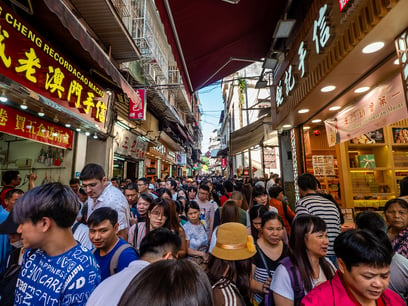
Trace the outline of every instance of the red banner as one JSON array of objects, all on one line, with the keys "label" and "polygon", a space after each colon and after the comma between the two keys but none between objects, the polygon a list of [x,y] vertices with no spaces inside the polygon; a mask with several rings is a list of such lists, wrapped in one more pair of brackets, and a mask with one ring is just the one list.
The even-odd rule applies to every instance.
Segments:
[{"label": "red banner", "polygon": [[145,120],[145,112],[146,114],[145,107],[145,95],[146,91],[143,89],[138,89],[140,90],[135,90],[136,94],[140,99],[139,103],[135,102],[134,101],[130,99],[129,102],[129,113],[128,118],[131,120]]},{"label": "red banner", "polygon": [[35,31],[28,26],[16,15],[5,6],[1,4],[0,9],[0,73],[66,108],[96,125],[101,131],[106,131],[105,126],[106,114],[108,107],[108,95],[84,73],[72,64],[62,53],[57,50]]},{"label": "red banner", "polygon": [[0,132],[2,132],[47,144],[62,148],[72,149],[73,137],[73,131],[58,125],[52,123],[3,105],[0,105]]}]

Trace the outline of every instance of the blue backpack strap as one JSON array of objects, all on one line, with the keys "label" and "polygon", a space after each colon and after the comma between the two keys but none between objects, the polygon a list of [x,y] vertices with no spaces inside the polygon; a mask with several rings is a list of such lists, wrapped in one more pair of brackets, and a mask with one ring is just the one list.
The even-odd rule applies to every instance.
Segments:
[{"label": "blue backpack strap", "polygon": [[285,267],[288,272],[293,290],[294,292],[294,305],[296,306],[300,305],[301,299],[305,296],[304,291],[304,287],[302,279],[299,271],[293,264],[290,258],[291,257],[286,257],[279,262]]}]

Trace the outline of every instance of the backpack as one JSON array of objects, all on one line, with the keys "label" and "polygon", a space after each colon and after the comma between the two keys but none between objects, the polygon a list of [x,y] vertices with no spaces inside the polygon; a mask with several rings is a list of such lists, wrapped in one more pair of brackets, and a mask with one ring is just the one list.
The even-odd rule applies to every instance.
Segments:
[{"label": "backpack", "polygon": [[[6,270],[0,274],[0,305],[4,306],[13,305],[15,296],[15,290],[17,281],[22,265],[19,265],[18,262],[19,257],[21,248],[17,248],[11,252],[9,259],[9,263]],[[33,249],[29,251],[27,258],[28,258],[37,250]]]},{"label": "backpack", "polygon": [[79,226],[80,224],[77,220],[76,222],[72,227],[72,234],[73,232],[73,235]]},{"label": "backpack", "polygon": [[[290,279],[291,285],[293,289],[294,293],[294,306],[299,306],[301,305],[301,301],[305,295],[304,291],[304,287],[299,270],[294,266],[290,258],[291,257],[286,257],[279,262],[285,267],[288,272]],[[268,300],[266,301],[267,305],[274,305],[273,295],[272,293],[267,296]]]},{"label": "backpack", "polygon": [[[134,247],[127,243],[122,245],[114,252],[114,253],[110,261],[110,275],[116,274],[118,265],[119,258],[123,251],[124,251],[129,248],[133,248]],[[92,251],[93,255],[95,253],[97,249],[93,249]]]}]

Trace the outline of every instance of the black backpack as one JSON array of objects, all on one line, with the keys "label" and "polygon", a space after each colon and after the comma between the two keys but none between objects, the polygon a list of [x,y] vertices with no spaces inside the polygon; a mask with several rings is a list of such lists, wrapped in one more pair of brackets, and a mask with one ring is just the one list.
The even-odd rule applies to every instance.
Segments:
[{"label": "black backpack", "polygon": [[[0,305],[5,306],[12,305],[14,304],[15,290],[17,281],[21,267],[18,263],[21,248],[17,248],[12,251],[10,255],[9,262],[7,269],[0,274]],[[27,257],[28,258],[36,251],[31,249]]]}]

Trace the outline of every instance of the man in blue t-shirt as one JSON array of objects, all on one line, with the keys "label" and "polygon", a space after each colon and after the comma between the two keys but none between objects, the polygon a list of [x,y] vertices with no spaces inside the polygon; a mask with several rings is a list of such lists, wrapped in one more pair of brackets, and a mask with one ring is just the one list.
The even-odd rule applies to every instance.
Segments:
[{"label": "man in blue t-shirt", "polygon": [[127,267],[129,263],[139,258],[134,248],[124,240],[117,235],[119,225],[118,222],[118,213],[110,207],[102,207],[97,209],[88,217],[89,235],[91,241],[95,247],[93,251],[95,257],[100,267],[102,280],[122,270]]},{"label": "man in blue t-shirt", "polygon": [[38,249],[30,253],[29,258],[25,258],[17,280],[14,305],[85,305],[91,293],[101,281],[99,268],[92,253],[81,245],[74,239],[71,229],[80,208],[78,197],[70,188],[59,183],[49,183],[30,190],[17,200],[13,209],[13,220],[20,225],[16,231],[22,235],[23,244],[25,249]]}]

